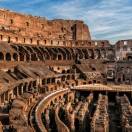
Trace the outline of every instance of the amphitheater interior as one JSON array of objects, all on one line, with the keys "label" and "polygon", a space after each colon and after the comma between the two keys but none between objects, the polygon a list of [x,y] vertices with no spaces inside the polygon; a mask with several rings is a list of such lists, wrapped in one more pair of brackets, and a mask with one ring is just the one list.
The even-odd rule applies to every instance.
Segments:
[{"label": "amphitheater interior", "polygon": [[43,17],[29,15],[17,13],[6,9],[0,9],[0,132],[78,132],[132,132],[132,40],[120,40],[113,45],[107,40],[92,40],[90,33],[89,28],[82,20],[67,20],[59,19],[49,20]]}]

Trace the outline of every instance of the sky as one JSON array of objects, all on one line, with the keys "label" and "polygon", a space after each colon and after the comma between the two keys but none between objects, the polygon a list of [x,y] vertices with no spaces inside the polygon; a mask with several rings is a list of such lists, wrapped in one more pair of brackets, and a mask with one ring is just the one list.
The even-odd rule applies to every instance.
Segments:
[{"label": "sky", "polygon": [[83,20],[89,27],[92,39],[103,40],[110,40],[112,44],[119,40],[130,39],[132,38],[132,0],[0,0],[0,8],[7,8],[7,9],[22,13],[31,14],[35,16],[38,16],[45,17],[48,19],[57,19],[61,18],[62,19],[75,19]]}]

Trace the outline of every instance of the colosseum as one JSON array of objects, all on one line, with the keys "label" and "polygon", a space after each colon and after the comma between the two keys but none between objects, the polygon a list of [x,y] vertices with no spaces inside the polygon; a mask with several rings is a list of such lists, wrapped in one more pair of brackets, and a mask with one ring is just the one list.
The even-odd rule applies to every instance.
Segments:
[{"label": "colosseum", "polygon": [[90,33],[89,28],[83,21],[77,20],[67,20],[61,19],[47,20],[46,18],[22,14],[4,9],[0,9],[0,113],[0,132],[78,132],[132,132],[132,54],[132,40],[120,40],[113,45],[107,40],[92,40]]}]

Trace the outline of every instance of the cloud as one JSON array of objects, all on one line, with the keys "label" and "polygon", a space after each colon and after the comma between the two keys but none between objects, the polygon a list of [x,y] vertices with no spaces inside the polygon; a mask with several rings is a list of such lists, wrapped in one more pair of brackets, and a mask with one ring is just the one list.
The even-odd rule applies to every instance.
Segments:
[{"label": "cloud", "polygon": [[86,0],[82,0],[80,5],[80,0],[74,0],[69,2],[65,2],[60,6],[54,5],[53,8],[54,9],[56,14],[58,17],[71,18],[78,19],[82,19],[89,25],[91,33],[92,33],[92,37],[96,39],[109,39],[112,41],[116,41],[119,39],[126,39],[131,37],[132,35],[132,23],[131,25],[132,17],[132,6],[130,6],[130,1],[128,0],[123,1],[121,0],[100,0],[100,2],[95,3],[91,6],[87,5],[86,7]]},{"label": "cloud", "polygon": [[0,1],[0,7],[4,7],[13,9],[14,10],[35,15],[46,16],[51,19],[57,18],[72,19],[80,19],[84,20],[86,24],[88,24],[93,39],[108,39],[114,42],[120,39],[130,39],[132,36],[132,23],[131,25],[132,19],[132,9],[131,0],[80,0],[62,0],[36,0],[30,1],[24,0],[20,1],[16,0],[9,1],[11,0],[4,0],[2,1],[4,2]]}]

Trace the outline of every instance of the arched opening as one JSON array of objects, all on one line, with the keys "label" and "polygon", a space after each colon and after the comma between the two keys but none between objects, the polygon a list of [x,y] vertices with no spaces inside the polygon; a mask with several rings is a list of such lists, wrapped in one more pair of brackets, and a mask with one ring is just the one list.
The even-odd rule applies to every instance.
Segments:
[{"label": "arched opening", "polygon": [[93,83],[96,83],[96,80],[93,80]]},{"label": "arched opening", "polygon": [[7,39],[8,43],[10,43],[10,39],[12,38],[8,37],[8,41]]},{"label": "arched opening", "polygon": [[67,80],[70,80],[70,75],[67,75]]},{"label": "arched opening", "polygon": [[73,74],[72,77],[73,81],[75,78],[75,76]]},{"label": "arched opening", "polygon": [[45,39],[44,42],[45,45],[47,43]]},{"label": "arched opening", "polygon": [[20,57],[20,61],[24,61],[24,54],[20,53],[19,55]]},{"label": "arched opening", "polygon": [[53,44],[53,40],[51,40],[51,44]]},{"label": "arched opening", "polygon": [[3,40],[3,35],[0,35],[0,40]]},{"label": "arched opening", "polygon": [[13,24],[14,23],[13,19],[10,19],[10,24]]},{"label": "arched opening", "polygon": [[25,43],[26,42],[26,38],[23,38],[23,42]]},{"label": "arched opening", "polygon": [[37,39],[37,45],[41,44],[40,43],[39,39],[38,41]]},{"label": "arched opening", "polygon": [[67,55],[65,50],[61,48],[58,48],[58,54],[59,52],[62,56],[62,59],[65,60],[67,59]]},{"label": "arched opening", "polygon": [[92,84],[92,81],[87,82],[90,84]]},{"label": "arched opening", "polygon": [[100,84],[100,81],[97,81],[98,84]]},{"label": "arched opening", "polygon": [[132,56],[128,56],[127,59],[130,61],[132,61]]},{"label": "arched opening", "polygon": [[58,54],[58,60],[62,60],[62,58],[61,54]]},{"label": "arched opening", "polygon": [[15,37],[16,42],[18,42],[18,37]]},{"label": "arched opening", "polygon": [[77,59],[83,59],[84,57],[83,53],[81,49],[77,49]]},{"label": "arched opening", "polygon": [[96,49],[94,52],[94,57],[95,59],[99,59],[100,57],[100,50]]},{"label": "arched opening", "polygon": [[118,78],[118,83],[121,83],[121,78]]},{"label": "arched opening", "polygon": [[18,56],[15,52],[13,55],[13,57],[14,61],[18,61]]},{"label": "arched opening", "polygon": [[105,50],[101,50],[101,55],[102,59],[106,58],[106,51]]},{"label": "arched opening", "polygon": [[68,68],[67,73],[70,73],[70,69],[69,70]]},{"label": "arched opening", "polygon": [[66,73],[66,71],[64,70],[62,70],[62,74]]},{"label": "arched opening", "polygon": [[91,49],[89,49],[88,52],[90,58],[93,59],[94,59],[94,51]]},{"label": "arched opening", "polygon": [[110,48],[107,52],[107,59],[112,60],[114,60],[115,56],[114,58],[114,51],[111,49]]},{"label": "arched opening", "polygon": [[61,81],[65,81],[65,77],[66,79],[65,75],[63,75]]},{"label": "arched opening", "polygon": [[6,61],[11,61],[11,54],[10,53],[6,53]]},{"label": "arched opening", "polygon": [[26,54],[26,61],[30,61],[30,54]]},{"label": "arched opening", "polygon": [[0,61],[4,60],[4,55],[1,51],[0,54]]},{"label": "arched opening", "polygon": [[31,54],[31,61],[37,61],[37,57],[35,53]]},{"label": "arched opening", "polygon": [[29,27],[29,22],[26,22],[26,26]]},{"label": "arched opening", "polygon": [[31,37],[30,42],[32,45],[33,40]]},{"label": "arched opening", "polygon": [[82,51],[84,55],[85,59],[89,59],[89,57],[87,49],[82,49]]}]

